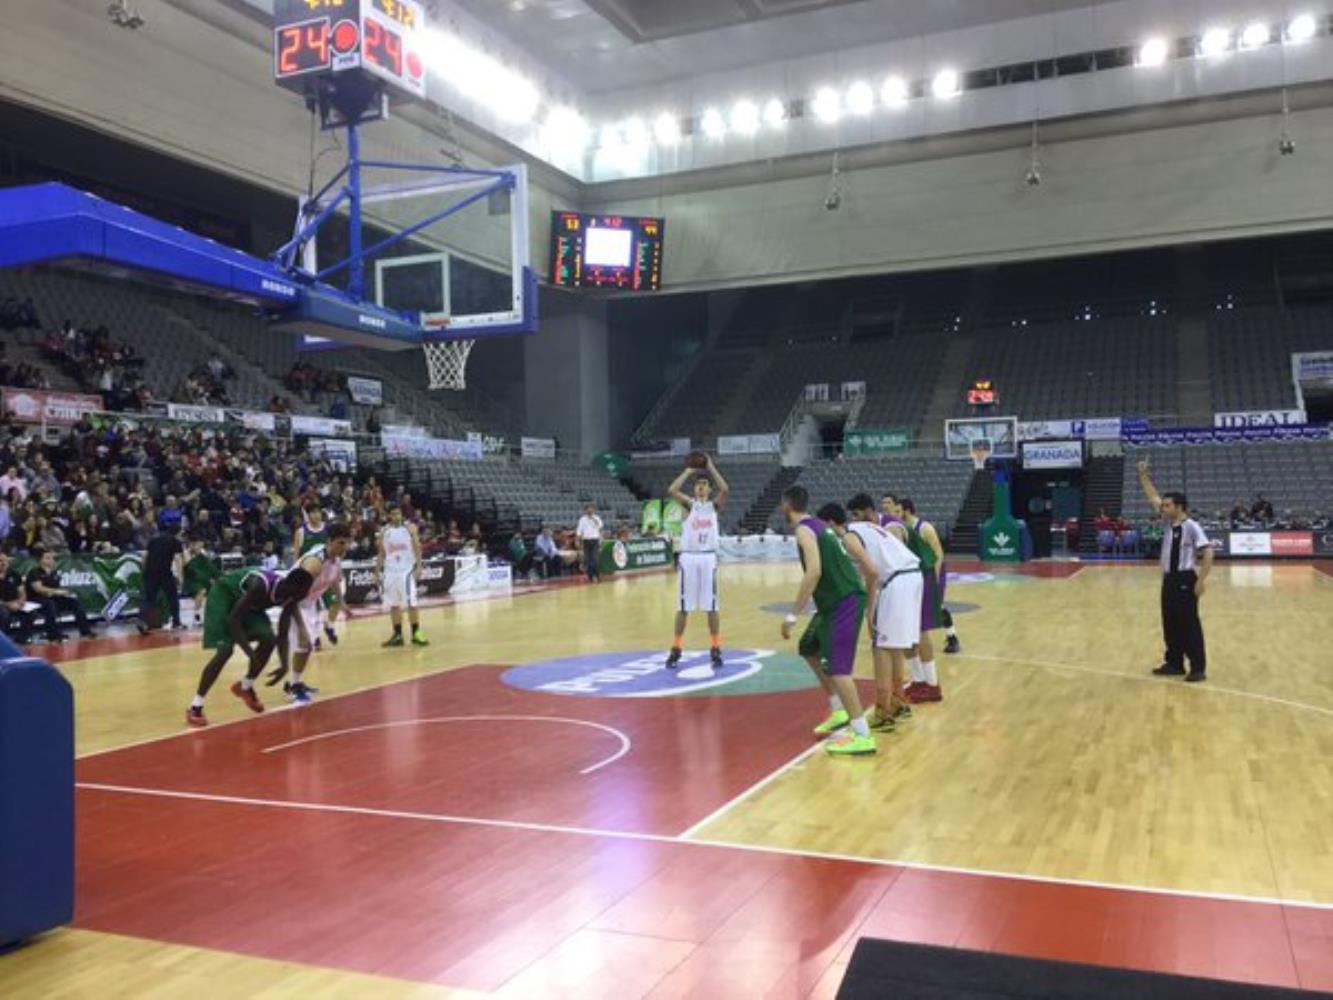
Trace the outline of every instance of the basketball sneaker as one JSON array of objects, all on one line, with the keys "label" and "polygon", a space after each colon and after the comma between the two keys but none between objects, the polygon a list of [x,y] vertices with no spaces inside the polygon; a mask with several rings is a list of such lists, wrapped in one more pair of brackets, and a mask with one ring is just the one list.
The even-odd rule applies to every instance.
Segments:
[{"label": "basketball sneaker", "polygon": [[339,640],[336,632],[332,626],[324,626],[324,633],[331,645],[337,645]]},{"label": "basketball sneaker", "polygon": [[939,702],[943,700],[941,688],[937,685],[922,683],[917,685],[907,693],[909,700],[916,704]]},{"label": "basketball sneaker", "polygon": [[1162,664],[1152,671],[1153,674],[1159,676],[1186,676],[1186,671],[1183,666],[1177,667],[1166,664]]},{"label": "basketball sneaker", "polygon": [[1185,679],[1187,683],[1196,683],[1206,681],[1206,672],[1199,670],[1191,670],[1187,675]]},{"label": "basketball sneaker", "polygon": [[414,630],[411,637],[411,643],[413,646],[424,647],[429,645],[429,641],[419,632],[421,631]]},{"label": "basketball sneaker", "polygon": [[301,682],[284,683],[284,693],[288,700],[298,705],[310,704],[318,690]]},{"label": "basketball sneaker", "polygon": [[874,755],[878,750],[873,736],[860,736],[850,731],[843,736],[827,741],[824,748],[831,755],[845,756],[864,755]]},{"label": "basketball sneaker", "polygon": [[870,729],[877,731],[892,732],[897,727],[893,714],[884,712],[877,704],[865,715],[865,719]]},{"label": "basketball sneaker", "polygon": [[677,667],[682,655],[681,648],[674,647],[670,650],[664,666],[668,669],[674,669]]},{"label": "basketball sneaker", "polygon": [[723,665],[723,658],[722,653],[719,647],[712,647],[710,651],[710,663],[715,668],[721,668]]},{"label": "basketball sneaker", "polygon": [[823,737],[847,726],[850,721],[850,716],[843,708],[830,713],[827,718],[813,729],[814,736]]},{"label": "basketball sneaker", "polygon": [[395,634],[382,643],[382,648],[399,647],[403,646],[405,642],[401,634]]},{"label": "basketball sneaker", "polygon": [[192,727],[199,728],[208,726],[208,721],[201,707],[190,706],[187,710],[185,717],[187,724]]},{"label": "basketball sneaker", "polygon": [[263,713],[265,708],[254,689],[244,689],[241,682],[237,681],[230,686],[231,693],[239,699],[254,713]]},{"label": "basketball sneaker", "polygon": [[945,654],[957,654],[961,652],[961,644],[959,638],[955,635],[951,635],[946,638],[944,649]]},{"label": "basketball sneaker", "polygon": [[892,713],[892,717],[895,722],[904,722],[909,721],[913,718],[913,713],[910,705],[903,703],[899,703],[894,709]]}]

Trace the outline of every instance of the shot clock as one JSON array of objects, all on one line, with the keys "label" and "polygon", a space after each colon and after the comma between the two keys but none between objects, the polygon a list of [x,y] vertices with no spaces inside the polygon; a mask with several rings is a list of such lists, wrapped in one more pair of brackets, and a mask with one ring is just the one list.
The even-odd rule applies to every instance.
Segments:
[{"label": "shot clock", "polygon": [[[273,50],[275,80],[281,85],[301,93],[312,93],[325,81],[355,91],[355,84],[384,84],[392,95],[426,97],[426,72],[420,42],[426,24],[419,0],[275,0]],[[363,85],[361,91],[374,89]]]}]

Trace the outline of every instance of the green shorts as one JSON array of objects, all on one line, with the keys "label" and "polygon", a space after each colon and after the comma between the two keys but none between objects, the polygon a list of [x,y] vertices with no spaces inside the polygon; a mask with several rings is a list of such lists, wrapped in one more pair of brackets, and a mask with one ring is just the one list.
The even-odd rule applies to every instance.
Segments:
[{"label": "green shorts", "polygon": [[[205,649],[219,650],[236,644],[228,626],[228,619],[235,605],[211,591],[205,606],[204,627],[202,643]],[[264,611],[247,613],[243,621],[243,631],[249,640],[274,640],[274,633],[268,616]]]}]

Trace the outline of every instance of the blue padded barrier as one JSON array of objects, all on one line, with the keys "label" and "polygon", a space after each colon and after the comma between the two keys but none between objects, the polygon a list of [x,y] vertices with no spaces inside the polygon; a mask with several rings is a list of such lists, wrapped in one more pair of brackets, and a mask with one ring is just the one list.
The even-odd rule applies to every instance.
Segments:
[{"label": "blue padded barrier", "polygon": [[70,684],[50,663],[29,657],[0,635],[0,710],[0,948],[72,921],[74,902],[74,744],[73,693]]}]

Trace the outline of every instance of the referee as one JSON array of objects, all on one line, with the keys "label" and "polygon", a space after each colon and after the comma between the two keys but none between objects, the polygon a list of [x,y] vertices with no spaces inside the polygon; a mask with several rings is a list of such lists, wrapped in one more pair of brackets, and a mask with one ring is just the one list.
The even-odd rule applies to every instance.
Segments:
[{"label": "referee", "polygon": [[[1159,494],[1149,475],[1149,464],[1146,459],[1138,461],[1138,474],[1141,487],[1151,506],[1160,511],[1165,522],[1161,553],[1162,584],[1161,601],[1162,624],[1166,650],[1164,663],[1152,672],[1160,676],[1184,676],[1188,682],[1200,682],[1206,680],[1206,656],[1204,635],[1198,612],[1198,603],[1205,591],[1205,582],[1212,569],[1214,560],[1213,544],[1198,523],[1189,517],[1186,496],[1178,491]],[[1183,663],[1187,657],[1191,666],[1187,674]]]}]

